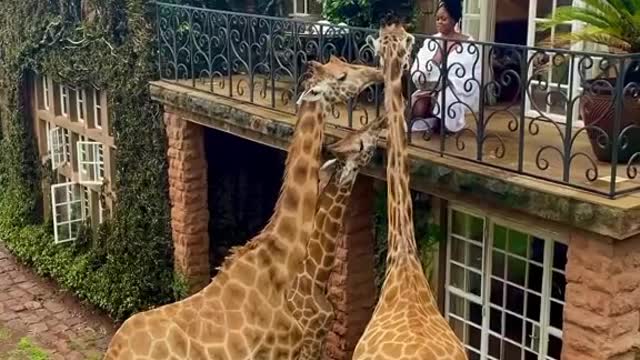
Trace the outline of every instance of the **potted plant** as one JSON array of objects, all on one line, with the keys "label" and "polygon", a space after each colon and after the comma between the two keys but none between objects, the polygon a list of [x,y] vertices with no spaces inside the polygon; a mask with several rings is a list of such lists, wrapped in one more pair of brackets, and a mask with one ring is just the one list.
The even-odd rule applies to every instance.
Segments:
[{"label": "potted plant", "polygon": [[[628,162],[634,154],[640,152],[640,128],[633,125],[640,125],[640,100],[630,84],[640,85],[640,62],[640,57],[625,61],[624,71],[618,64],[609,68],[609,74],[604,74],[596,79],[582,80],[584,92],[579,105],[579,111],[586,126],[591,145],[597,159],[604,162],[610,162],[613,154],[612,145],[614,138],[618,137],[618,162]],[[556,36],[559,41],[583,41],[607,46],[610,52],[627,54],[640,53],[640,0],[585,0],[586,7],[570,6],[559,7],[546,23],[539,27],[540,30],[547,30],[565,22],[578,21],[585,25],[581,30]],[[626,89],[623,102],[623,109],[618,133],[614,135],[614,123],[616,116],[615,91],[619,73],[622,77],[623,85]],[[624,131],[625,136],[619,136]]]}]

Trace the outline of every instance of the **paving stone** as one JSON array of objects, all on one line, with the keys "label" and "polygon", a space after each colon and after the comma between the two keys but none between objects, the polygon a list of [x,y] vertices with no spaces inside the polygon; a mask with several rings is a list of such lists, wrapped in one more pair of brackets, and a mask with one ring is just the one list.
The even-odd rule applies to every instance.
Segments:
[{"label": "paving stone", "polygon": [[0,242],[0,327],[5,327],[11,330],[30,333],[36,343],[44,347],[50,354],[50,359],[58,359],[71,360],[88,358],[79,349],[88,351],[92,354],[99,355],[104,352],[113,333],[113,329],[108,331],[100,325],[96,324],[93,318],[86,317],[79,302],[67,305],[68,301],[61,302],[59,291],[53,286],[33,273],[27,268],[17,263]]}]

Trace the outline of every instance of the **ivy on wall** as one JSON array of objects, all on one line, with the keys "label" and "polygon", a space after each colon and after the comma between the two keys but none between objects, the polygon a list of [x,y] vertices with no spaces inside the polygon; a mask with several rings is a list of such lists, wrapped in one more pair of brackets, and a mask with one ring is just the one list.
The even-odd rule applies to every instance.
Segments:
[{"label": "ivy on wall", "polygon": [[[141,0],[3,0],[0,6],[0,93],[6,97],[8,116],[4,117],[6,131],[0,144],[0,239],[23,261],[33,266],[39,273],[51,276],[64,286],[109,312],[114,318],[122,319],[134,312],[177,299],[185,294],[183,282],[174,274],[169,214],[166,150],[166,141],[160,107],[150,101],[147,83],[154,78],[154,53],[153,2]],[[117,151],[114,185],[116,201],[112,217],[95,232],[88,231],[75,242],[54,245],[51,220],[42,218],[43,210],[41,180],[51,177],[39,161],[27,102],[28,79],[34,72],[48,74],[52,80],[72,85],[93,84],[107,93]]]}]

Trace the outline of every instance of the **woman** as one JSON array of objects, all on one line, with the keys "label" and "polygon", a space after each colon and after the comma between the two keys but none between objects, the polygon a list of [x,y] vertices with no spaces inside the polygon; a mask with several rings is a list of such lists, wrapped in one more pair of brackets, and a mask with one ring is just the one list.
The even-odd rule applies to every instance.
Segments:
[{"label": "woman", "polygon": [[436,38],[447,39],[447,54],[446,58],[447,70],[446,96],[444,114],[446,130],[450,132],[460,131],[465,125],[465,114],[468,110],[477,111],[480,92],[481,74],[481,56],[480,46],[461,41],[472,41],[473,37],[460,33],[456,28],[462,17],[462,0],[445,0],[440,2],[436,17],[436,27],[438,31],[432,38],[426,39],[411,68],[412,79],[418,90],[412,94],[412,131],[423,131],[430,134],[437,130],[441,123],[440,116],[442,112],[441,69],[445,42]]}]

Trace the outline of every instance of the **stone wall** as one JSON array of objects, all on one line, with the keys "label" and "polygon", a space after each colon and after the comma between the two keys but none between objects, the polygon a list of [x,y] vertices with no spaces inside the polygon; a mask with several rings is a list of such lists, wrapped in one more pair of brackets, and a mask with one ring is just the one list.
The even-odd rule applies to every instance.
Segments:
[{"label": "stone wall", "polygon": [[170,187],[171,217],[172,234],[174,245],[175,266],[178,271],[185,276],[192,292],[196,292],[208,284],[209,280],[209,245],[208,222],[209,216],[207,200],[207,165],[203,142],[203,129],[200,125],[184,120],[177,114],[168,111],[164,113],[168,143],[169,183]]},{"label": "stone wall", "polygon": [[636,360],[636,350],[640,343],[640,237],[617,241],[587,233],[577,231],[571,234],[566,272],[566,303],[564,313],[564,337],[563,360]]},{"label": "stone wall", "polygon": [[342,236],[340,236],[334,270],[330,277],[329,290],[329,298],[333,305],[336,312],[336,319],[327,337],[325,359],[338,360],[351,359],[352,353],[370,318],[376,303],[376,295],[374,265],[374,237],[373,228],[374,194],[373,179],[360,174],[354,187],[348,208],[346,212]]}]

